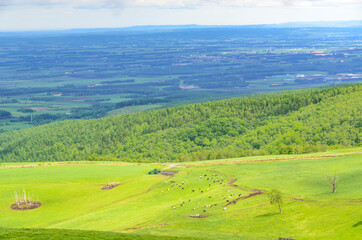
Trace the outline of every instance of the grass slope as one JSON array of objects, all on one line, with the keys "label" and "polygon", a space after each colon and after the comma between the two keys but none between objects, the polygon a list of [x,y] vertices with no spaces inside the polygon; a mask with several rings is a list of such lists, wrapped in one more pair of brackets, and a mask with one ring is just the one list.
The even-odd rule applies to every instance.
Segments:
[{"label": "grass slope", "polygon": [[[107,232],[93,231],[87,231],[56,229],[8,229],[0,228],[0,239],[17,240],[46,240],[50,239],[55,240],[86,240],[84,239],[91,240],[93,239],[96,240],[102,239],[107,240],[155,240],[162,239],[166,240],[181,239],[186,239],[184,238],[170,237],[171,236],[166,237],[145,235],[126,234],[118,233]],[[194,238],[186,238],[187,239],[196,239]]]},{"label": "grass slope", "polygon": [[[361,233],[361,217],[362,211],[360,190],[362,186],[361,149],[357,148],[317,154],[290,156],[268,156],[221,160],[213,164],[202,162],[178,164],[174,169],[182,171],[173,178],[156,175],[147,175],[148,171],[158,166],[154,164],[106,165],[86,164],[42,165],[24,168],[8,168],[9,165],[0,168],[0,210],[2,214],[0,221],[0,228],[37,228],[111,231],[139,235],[149,239],[161,236],[171,239],[171,237],[196,237],[206,239],[276,239],[280,236],[301,239],[356,239]],[[14,202],[14,191],[24,189],[35,195],[43,204],[40,208],[27,211],[12,211],[9,206]],[[248,196],[255,188],[265,193],[275,188],[281,190],[284,194],[283,215],[278,214],[278,207],[270,205],[266,194],[259,195],[242,200],[223,209],[227,203],[241,196]],[[337,173],[340,179],[336,194],[332,194],[324,181],[324,175]],[[11,236],[26,231],[30,234],[47,234],[57,230],[20,230],[3,230],[0,235],[6,232]],[[121,185],[106,192],[99,189],[109,181],[118,181]],[[207,215],[207,218],[197,219],[188,217],[196,214]],[[63,232],[67,234],[77,236],[78,232]],[[233,186],[229,183],[232,178],[237,179]],[[204,205],[214,205],[209,208]]]}]

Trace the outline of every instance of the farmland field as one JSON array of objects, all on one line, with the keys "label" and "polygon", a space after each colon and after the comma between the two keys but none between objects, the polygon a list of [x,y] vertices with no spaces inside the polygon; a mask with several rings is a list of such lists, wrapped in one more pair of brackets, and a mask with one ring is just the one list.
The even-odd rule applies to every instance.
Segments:
[{"label": "farmland field", "polygon": [[161,30],[123,29],[75,31],[61,31],[34,33],[0,33],[0,110],[10,115],[3,116],[0,112],[0,132],[20,129],[66,119],[89,119],[192,103],[196,103],[248,95],[256,93],[300,88],[333,85],[342,83],[361,82],[362,72],[360,61],[361,53],[361,28],[260,28],[230,27],[210,28],[202,26],[196,29],[168,29]]},{"label": "farmland field", "polygon": [[[361,217],[362,211],[360,190],[362,186],[361,147],[327,152],[302,155],[278,155],[175,164],[141,164],[110,162],[80,162],[36,164],[32,165],[7,163],[0,166],[0,228],[0,238],[7,233],[15,235],[25,231],[17,228],[34,228],[34,230],[27,230],[29,234],[47,235],[56,229],[93,230],[123,233],[127,236],[139,235],[141,239],[161,236],[170,237],[196,237],[202,239],[276,239],[281,236],[299,239],[357,239],[362,232]],[[42,203],[40,208],[23,211],[16,211],[9,208],[15,201],[14,192],[24,190]],[[277,207],[269,204],[267,193],[273,189],[279,189],[284,194],[283,214],[279,214]],[[339,179],[336,193],[332,193],[325,181],[326,174],[337,174]],[[161,169],[170,167],[167,171],[181,171],[172,177],[147,174],[152,169]],[[102,186],[114,181],[121,185],[109,190],[101,190]],[[80,233],[70,231],[69,236],[76,235]],[[103,234],[98,232],[85,232],[85,234]],[[196,218],[197,214],[205,218]],[[252,195],[256,190],[258,194]]]}]

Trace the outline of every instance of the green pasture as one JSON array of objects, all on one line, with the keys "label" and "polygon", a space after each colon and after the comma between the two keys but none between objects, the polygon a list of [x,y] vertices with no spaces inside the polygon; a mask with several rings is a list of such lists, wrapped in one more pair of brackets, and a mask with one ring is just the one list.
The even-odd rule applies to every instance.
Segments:
[{"label": "green pasture", "polygon": [[[309,154],[297,156],[264,156],[225,160],[218,160],[214,165],[212,161],[179,164],[168,170],[181,171],[173,177],[146,174],[154,168],[161,169],[167,165],[147,164],[127,164],[115,162],[85,162],[81,164],[72,163],[61,165],[40,164],[33,167],[20,168],[21,164],[8,163],[0,165],[0,228],[0,238],[6,234],[17,237],[20,233],[46,235],[58,229],[121,232],[136,239],[149,236],[171,238],[171,237],[210,239],[277,239],[281,236],[299,239],[357,239],[362,233],[361,218],[362,214],[360,190],[362,186],[361,149],[336,150],[319,154]],[[9,207],[15,201],[14,192],[24,190],[43,204],[40,208],[24,211],[14,211]],[[273,189],[279,189],[284,195],[283,214],[279,214],[277,207],[269,204],[267,193]],[[336,193],[332,193],[324,180],[326,174],[338,174],[339,179]],[[255,188],[265,193],[241,200],[225,207],[231,201],[241,196],[246,196],[252,193]],[[109,182],[116,182],[120,185],[110,190],[100,190]],[[111,234],[99,232],[84,232],[96,236]],[[232,177],[237,179],[234,184],[238,187],[228,185]],[[191,218],[197,214],[207,216],[206,218]],[[70,236],[77,236],[78,231],[69,231]],[[23,230],[18,228],[37,228],[33,230]],[[282,158],[290,158],[290,160],[276,161]],[[247,162],[251,160],[264,160],[259,162]],[[18,166],[18,168],[5,168],[10,166]],[[231,164],[235,160],[244,161]]]}]

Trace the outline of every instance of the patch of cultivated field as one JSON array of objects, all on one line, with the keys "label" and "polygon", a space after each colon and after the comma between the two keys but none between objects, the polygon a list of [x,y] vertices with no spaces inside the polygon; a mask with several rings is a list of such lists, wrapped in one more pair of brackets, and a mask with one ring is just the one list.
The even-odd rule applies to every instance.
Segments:
[{"label": "patch of cultivated field", "polygon": [[[10,169],[10,164],[0,167],[0,228],[44,228],[112,231],[147,236],[163,236],[194,237],[208,239],[275,239],[282,237],[301,239],[356,239],[362,234],[362,198],[361,194],[362,180],[362,154],[359,149],[343,151],[335,151],[313,155],[253,157],[220,161],[215,164],[211,162],[183,163],[166,170],[181,171],[173,177],[146,174],[153,169],[167,167],[153,164],[128,164],[111,162],[96,164],[92,162],[59,165],[39,164],[22,168],[18,166]],[[21,192],[25,189],[28,195],[42,204],[39,208],[24,211],[13,210],[9,207],[15,202],[15,191]],[[269,204],[268,194],[273,189],[279,189],[284,195],[283,214],[279,214],[277,206]],[[339,176],[336,193],[332,193],[325,181],[326,174]],[[108,184],[116,186],[108,190],[100,190]]]}]

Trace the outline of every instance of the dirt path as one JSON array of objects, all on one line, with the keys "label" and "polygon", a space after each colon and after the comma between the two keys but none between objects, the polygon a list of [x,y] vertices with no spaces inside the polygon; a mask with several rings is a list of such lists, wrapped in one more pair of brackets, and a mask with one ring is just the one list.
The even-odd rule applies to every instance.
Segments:
[{"label": "dirt path", "polygon": [[[12,165],[0,167],[0,169],[22,168],[40,167],[47,166],[65,166],[84,165],[94,165],[113,166],[132,166],[132,164],[128,163],[109,163],[89,162],[53,162],[51,163],[39,163],[35,164],[19,165]],[[163,171],[173,168],[177,166],[177,164],[171,164],[169,165],[163,169]]]},{"label": "dirt path", "polygon": [[142,227],[143,226],[139,227],[132,228],[130,229],[126,229],[127,232],[131,232],[142,229],[146,228],[150,228],[161,227],[161,228],[170,224],[166,223],[165,221],[164,223],[151,225]]},{"label": "dirt path", "polygon": [[236,164],[240,163],[259,162],[264,162],[281,161],[302,160],[321,159],[325,158],[329,158],[347,155],[351,155],[360,154],[362,153],[362,151],[357,151],[359,152],[346,153],[330,154],[315,156],[308,156],[290,157],[286,157],[280,158],[276,157],[276,158],[263,159],[259,159],[233,160],[219,161],[215,160],[215,162],[206,162],[188,163],[184,164],[189,166],[196,165],[194,166],[201,165],[219,165]]},{"label": "dirt path", "polygon": [[83,162],[75,162],[77,163],[69,162],[56,162],[52,163],[40,163],[36,164],[20,165],[6,166],[0,167],[0,169],[22,168],[40,167],[49,166],[64,166],[83,165],[95,165],[114,166],[129,166],[132,164],[122,163],[99,163],[95,162],[93,163],[87,162],[81,163]]},{"label": "dirt path", "polygon": [[162,171],[166,171],[165,170],[173,168],[177,166],[177,164],[171,164],[166,167],[162,169]]},{"label": "dirt path", "polygon": [[[264,194],[267,194],[267,192],[262,192],[261,190],[255,189],[251,189],[234,184],[237,180],[237,178],[231,177],[227,175],[216,171],[210,170],[207,171],[215,173],[223,176],[230,178],[230,180],[228,184],[231,188],[232,187],[246,191],[251,191],[253,192],[249,194],[244,196],[239,197],[231,201],[227,204],[224,207],[234,204],[234,205],[240,200],[242,200],[256,196]],[[304,201],[304,199],[292,197],[287,197],[290,199],[296,201]]]},{"label": "dirt path", "polygon": [[234,184],[237,180],[237,178],[231,177],[225,174],[220,173],[215,171],[209,170],[208,171],[230,178],[230,180],[228,184],[231,187],[241,189],[245,191],[251,191],[253,192],[249,194],[244,196],[239,197],[231,201],[224,206],[225,207],[230,205],[233,204],[235,205],[239,200],[243,200],[249,198],[259,195],[265,194],[267,193],[260,191],[262,190],[254,189],[249,189],[245,187],[239,186],[235,184]]},{"label": "dirt path", "polygon": [[[335,154],[331,154],[316,156],[287,157],[283,158],[277,158],[261,159],[239,160],[218,161],[212,162],[207,162],[187,163],[181,165],[214,165],[233,164],[253,162],[260,162],[281,161],[298,160],[319,159],[328,158],[342,156],[347,155],[362,154],[362,150],[357,152],[343,153]],[[79,161],[75,162],[63,162],[41,163],[37,163],[25,165],[16,165],[4,166],[0,167],[0,169],[21,168],[39,167],[46,166],[81,165],[93,165],[116,166],[129,166],[133,164],[125,163],[110,163],[86,162]],[[177,166],[177,164],[171,164],[163,169],[164,170],[169,169]]]},{"label": "dirt path", "polygon": [[259,195],[266,194],[265,192],[261,192],[260,190],[253,190],[254,192],[245,196],[240,197],[233,200],[226,204],[224,207],[228,206],[232,204],[236,205],[235,204],[240,200],[243,200],[249,198]]}]

